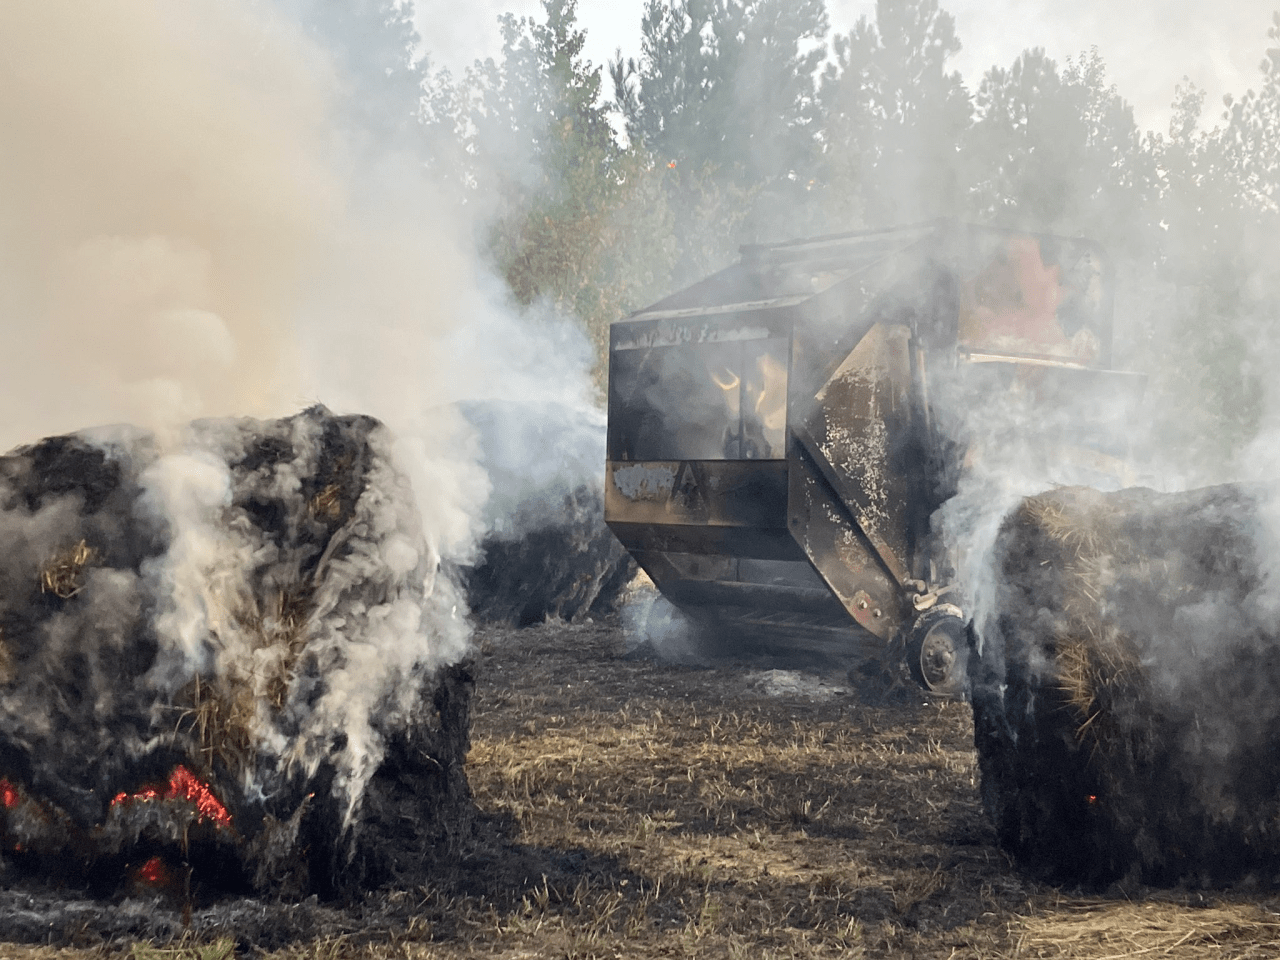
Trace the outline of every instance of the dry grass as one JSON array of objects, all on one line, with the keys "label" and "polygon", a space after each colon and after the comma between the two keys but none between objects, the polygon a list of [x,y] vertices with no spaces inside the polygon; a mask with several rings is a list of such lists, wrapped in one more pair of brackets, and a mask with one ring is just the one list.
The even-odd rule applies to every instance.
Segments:
[{"label": "dry grass", "polygon": [[1106,742],[1110,732],[1108,706],[1132,694],[1129,688],[1142,674],[1131,641],[1108,624],[1103,610],[1113,563],[1130,563],[1134,559],[1124,544],[1114,542],[1114,508],[1091,501],[1063,505],[1052,492],[1023,501],[1024,521],[1039,529],[1058,549],[1058,558],[1041,561],[1061,564],[1060,578],[1064,589],[1061,611],[1064,626],[1055,637],[1054,656],[1057,684],[1077,715],[1077,737],[1090,737],[1096,745]]},{"label": "dry grass", "polygon": [[147,944],[136,944],[131,948],[130,960],[235,960],[235,942],[229,938],[223,938],[210,942],[201,942],[197,939],[184,937],[179,943],[163,946],[154,946]]},{"label": "dry grass", "polygon": [[1069,511],[1055,498],[1055,494],[1050,493],[1025,500],[1023,506],[1030,520],[1044,530],[1049,537],[1077,556],[1097,556],[1108,539],[1104,534],[1106,512],[1096,506],[1090,510],[1073,509]]},{"label": "dry grass", "polygon": [[1077,716],[1077,739],[1091,738],[1095,746],[1110,746],[1117,740],[1112,706],[1138,696],[1143,675],[1137,658],[1124,638],[1109,631],[1098,630],[1095,624],[1076,621],[1069,632],[1055,642],[1055,665],[1058,685]]},{"label": "dry grass", "polygon": [[310,502],[310,509],[312,514],[319,519],[331,522],[339,519],[342,515],[341,488],[337,483],[331,483],[314,495]]},{"label": "dry grass", "polygon": [[535,876],[514,909],[476,916],[464,939],[441,942],[433,956],[626,957],[851,957],[911,951],[977,920],[1000,895],[978,878],[1004,862],[997,852],[972,840],[984,831],[977,809],[968,707],[958,704],[871,709],[842,696],[816,702],[763,696],[755,690],[746,667],[700,670],[618,659],[617,637],[588,627],[493,634],[468,768],[479,805],[509,820],[520,844],[543,855],[581,861],[578,875]]},{"label": "dry grass", "polygon": [[269,666],[269,672],[262,685],[267,700],[275,710],[280,711],[286,702],[294,668],[306,642],[306,626],[311,607],[310,591],[283,591],[276,593],[268,605],[265,615],[258,616],[250,626],[256,638],[255,649],[276,648],[277,656]]},{"label": "dry grass", "polygon": [[241,616],[237,623],[252,639],[254,652],[270,650],[274,657],[251,660],[259,675],[234,668],[211,683],[197,676],[178,696],[177,701],[181,706],[177,721],[180,727],[185,726],[194,734],[208,765],[212,766],[215,758],[232,770],[247,770],[253,761],[253,738],[250,732],[255,719],[255,698],[261,695],[272,708],[279,711],[285,704],[296,663],[306,643],[306,626],[311,600],[309,593],[280,591],[274,595],[264,610]]},{"label": "dry grass", "polygon": [[1130,958],[1164,958],[1168,960],[1198,960],[1202,958],[1274,958],[1280,954],[1280,915],[1257,903],[1245,901],[1194,906],[1189,903],[1156,899],[1136,902],[1076,901],[1017,920],[1009,926],[1014,948],[1001,956],[1072,960],[1089,957],[1095,960],[1126,960]]},{"label": "dry grass", "polygon": [[198,742],[207,767],[212,767],[216,759],[230,769],[240,771],[247,770],[252,762],[254,747],[250,731],[254,717],[253,691],[246,684],[225,680],[212,684],[197,676],[178,694],[177,703],[185,705],[178,717],[178,725],[187,727]]},{"label": "dry grass", "polygon": [[70,599],[82,590],[81,573],[96,557],[95,551],[82,539],[76,544],[56,554],[47,561],[41,570],[39,579],[42,593],[51,593],[62,599]]}]

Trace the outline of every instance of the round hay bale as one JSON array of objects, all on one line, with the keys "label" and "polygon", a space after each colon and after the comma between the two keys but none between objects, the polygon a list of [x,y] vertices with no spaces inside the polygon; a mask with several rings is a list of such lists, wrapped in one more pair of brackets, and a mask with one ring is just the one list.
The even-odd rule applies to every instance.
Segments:
[{"label": "round hay bale", "polygon": [[584,485],[556,500],[521,504],[508,529],[488,535],[480,544],[481,561],[461,572],[471,613],[480,619],[523,627],[554,620],[571,622],[616,612],[623,592],[638,568],[605,523],[601,493]]},{"label": "round hay bale", "polygon": [[973,708],[984,804],[1003,845],[1031,873],[1058,882],[1104,884],[1129,875],[1154,884],[1223,883],[1250,876],[1271,884],[1280,877],[1280,588],[1272,583],[1268,550],[1272,491],[1229,484],[1175,495],[1137,489],[1108,493],[1067,487],[1024,500],[1007,518],[996,541],[992,606],[976,624],[979,635],[971,667]]},{"label": "round hay bale", "polygon": [[408,480],[392,464],[390,435],[371,417],[337,416],[318,406],[286,420],[204,420],[164,447],[148,434],[120,429],[48,439],[0,457],[0,814],[0,859],[29,873],[105,893],[136,883],[192,897],[204,889],[238,889],[279,896],[344,895],[392,881],[411,883],[452,868],[458,843],[469,833],[474,808],[464,773],[472,682],[466,663],[467,627],[453,612],[458,598],[428,549]]}]

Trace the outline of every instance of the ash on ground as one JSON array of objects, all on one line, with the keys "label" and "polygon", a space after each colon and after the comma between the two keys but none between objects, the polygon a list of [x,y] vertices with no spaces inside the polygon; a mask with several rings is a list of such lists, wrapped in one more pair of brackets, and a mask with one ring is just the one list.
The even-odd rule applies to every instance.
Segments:
[{"label": "ash on ground", "polygon": [[850,696],[853,692],[852,688],[831,679],[794,670],[771,669],[747,674],[745,684],[766,696],[775,697],[790,697],[814,701],[829,701],[837,698]]}]

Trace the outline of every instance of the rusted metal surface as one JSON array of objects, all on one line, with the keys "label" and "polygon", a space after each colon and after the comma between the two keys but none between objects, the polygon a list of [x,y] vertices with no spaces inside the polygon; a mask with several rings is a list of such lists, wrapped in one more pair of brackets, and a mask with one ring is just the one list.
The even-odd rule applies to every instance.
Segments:
[{"label": "rusted metal surface", "polygon": [[1088,241],[1022,234],[979,236],[963,268],[958,334],[960,349],[1072,361],[1088,367],[1110,362],[1110,266],[1099,248]]},{"label": "rusted metal surface", "polygon": [[788,523],[791,534],[829,589],[840,601],[850,618],[862,628],[883,641],[890,640],[903,621],[904,613],[900,587],[874,545],[859,526],[848,505],[832,487],[810,457],[802,452],[791,461],[789,474]]},{"label": "rusted metal surface", "polygon": [[910,364],[908,349],[910,330],[904,326],[875,324],[818,393],[816,406],[809,420],[797,429],[798,440],[847,509],[883,564],[901,584],[911,578],[908,568],[912,494],[908,471],[919,464],[907,463],[914,427],[909,406]]},{"label": "rusted metal surface", "polygon": [[781,460],[759,462],[687,460],[683,461],[609,462],[606,468],[605,499],[606,517],[635,523],[784,529],[786,508],[786,462]]}]

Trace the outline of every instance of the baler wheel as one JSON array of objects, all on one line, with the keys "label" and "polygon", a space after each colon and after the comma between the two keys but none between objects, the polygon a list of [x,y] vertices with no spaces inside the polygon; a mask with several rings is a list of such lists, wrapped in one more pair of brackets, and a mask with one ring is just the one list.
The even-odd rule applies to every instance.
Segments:
[{"label": "baler wheel", "polygon": [[912,676],[923,688],[936,695],[960,699],[965,697],[967,689],[967,667],[969,648],[967,624],[959,609],[950,604],[941,604],[925,612],[911,626],[906,645],[906,660]]}]

